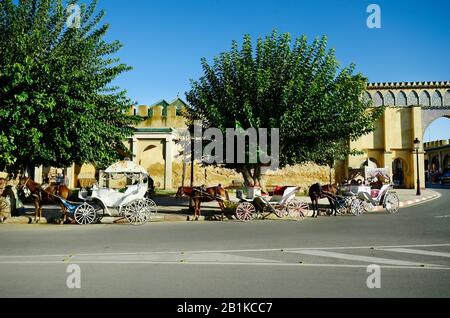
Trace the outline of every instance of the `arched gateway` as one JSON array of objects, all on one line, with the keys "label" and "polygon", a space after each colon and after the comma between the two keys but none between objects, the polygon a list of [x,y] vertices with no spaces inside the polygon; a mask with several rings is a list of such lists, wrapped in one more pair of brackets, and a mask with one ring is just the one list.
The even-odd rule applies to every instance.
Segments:
[{"label": "arched gateway", "polygon": [[[339,163],[336,172],[337,180],[342,181],[348,176],[348,169],[358,169],[363,161],[373,157],[382,167],[397,168],[397,183],[402,183],[401,187],[412,188],[416,187],[417,171],[417,165],[413,142],[416,137],[422,141],[426,129],[433,121],[441,117],[450,117],[450,82],[446,81],[442,82],[408,82],[386,83],[370,83],[364,96],[364,100],[371,100],[374,107],[387,106],[385,113],[376,123],[376,130],[372,133],[361,138],[355,142],[351,142],[351,147],[362,151],[364,155],[352,156],[345,161]],[[419,153],[420,180],[425,180],[424,153],[422,143]],[[401,179],[398,175],[401,170]]]}]

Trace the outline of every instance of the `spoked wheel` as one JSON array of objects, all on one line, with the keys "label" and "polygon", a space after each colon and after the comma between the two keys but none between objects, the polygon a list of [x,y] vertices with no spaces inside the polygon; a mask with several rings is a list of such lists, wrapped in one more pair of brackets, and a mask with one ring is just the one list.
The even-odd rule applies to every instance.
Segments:
[{"label": "spoked wheel", "polygon": [[149,198],[145,198],[144,200],[146,201],[147,207],[147,212],[149,213],[150,217],[151,217],[158,213],[157,209],[157,205],[153,200]]},{"label": "spoked wheel", "polygon": [[353,200],[351,197],[346,197],[340,201],[338,205],[337,210],[338,214],[343,215],[345,215],[351,213],[351,204]]},{"label": "spoked wheel", "polygon": [[350,207],[351,212],[356,216],[361,216],[364,212],[364,205],[362,200],[358,199],[353,199],[355,200],[352,200]]},{"label": "spoked wheel", "polygon": [[96,219],[94,223],[98,224],[101,223],[102,220],[105,215],[105,210],[103,204],[99,202],[95,202],[90,204],[95,208],[96,214]]},{"label": "spoked wheel", "polygon": [[247,202],[244,202],[239,204],[236,210],[236,215],[237,219],[238,219],[245,222],[253,220],[256,214],[256,210],[255,206],[251,203]]},{"label": "spoked wheel", "polygon": [[385,199],[385,203],[384,205],[386,210],[391,214],[396,214],[400,211],[399,210],[400,203],[398,195],[395,193],[387,193]]},{"label": "spoked wheel", "polygon": [[274,209],[274,213],[275,213],[277,217],[282,218],[283,218],[289,215],[289,213],[287,209],[288,208],[283,208],[275,207]]},{"label": "spoked wheel", "polygon": [[97,218],[97,214],[95,208],[91,205],[87,203],[84,203],[77,208],[74,213],[74,217],[77,223],[81,225],[92,224],[96,222]]},{"label": "spoked wheel", "polygon": [[145,200],[136,200],[123,207],[123,213],[128,222],[133,225],[142,225],[147,223],[150,219],[150,213],[147,213],[147,204]]},{"label": "spoked wheel", "polygon": [[349,212],[349,207],[347,206],[347,202],[340,204],[337,208],[337,212],[339,215],[343,215],[347,214],[348,210]]},{"label": "spoked wheel", "polygon": [[300,200],[295,199],[291,201],[290,201],[288,205],[287,206],[287,211],[289,216],[297,219],[298,220],[302,219],[307,216],[307,215],[309,211],[309,207],[308,203],[305,202]]}]

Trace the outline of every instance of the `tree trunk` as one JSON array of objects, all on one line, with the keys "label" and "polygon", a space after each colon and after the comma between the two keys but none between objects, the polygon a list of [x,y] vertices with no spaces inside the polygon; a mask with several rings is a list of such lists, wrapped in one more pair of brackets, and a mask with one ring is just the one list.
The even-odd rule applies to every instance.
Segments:
[{"label": "tree trunk", "polygon": [[330,164],[329,169],[329,181],[330,181],[329,183],[331,186],[332,182],[332,167]]},{"label": "tree trunk", "polygon": [[332,181],[332,170],[334,166],[334,161],[335,160],[331,161],[328,163],[329,167],[329,182],[330,180],[329,184],[331,185],[333,184]]},{"label": "tree trunk", "polygon": [[248,167],[243,167],[243,168],[239,170],[242,174],[244,179],[244,185],[247,187],[257,187],[261,186],[261,167],[259,166],[255,168],[254,167],[253,171]]}]

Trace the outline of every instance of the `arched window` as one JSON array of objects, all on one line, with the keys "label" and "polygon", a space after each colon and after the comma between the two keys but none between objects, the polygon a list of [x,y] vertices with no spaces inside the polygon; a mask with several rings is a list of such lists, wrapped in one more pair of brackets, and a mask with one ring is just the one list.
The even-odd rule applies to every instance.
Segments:
[{"label": "arched window", "polygon": [[444,103],[443,101],[444,106],[450,106],[450,90],[447,90],[444,96]]},{"label": "arched window", "polygon": [[433,94],[432,99],[432,106],[438,107],[442,106],[442,97],[439,91],[436,90]]},{"label": "arched window", "polygon": [[397,97],[397,106],[407,106],[407,101],[406,94],[402,91],[400,92],[399,93]]},{"label": "arched window", "polygon": [[365,92],[363,96],[363,100],[366,104],[367,103],[372,101],[372,98],[370,94],[371,93]]},{"label": "arched window", "polygon": [[408,97],[408,101],[409,105],[415,105],[413,106],[419,105],[419,99],[418,95],[415,91],[411,91]]},{"label": "arched window", "polygon": [[420,105],[425,106],[429,106],[431,105],[431,101],[429,93],[427,91],[423,91],[420,95]]},{"label": "arched window", "polygon": [[386,106],[395,106],[395,98],[394,94],[390,91],[385,94],[385,96],[384,101]]},{"label": "arched window", "polygon": [[384,100],[382,94],[378,91],[377,91],[374,96],[374,106],[379,107],[379,106],[383,106],[384,104]]}]

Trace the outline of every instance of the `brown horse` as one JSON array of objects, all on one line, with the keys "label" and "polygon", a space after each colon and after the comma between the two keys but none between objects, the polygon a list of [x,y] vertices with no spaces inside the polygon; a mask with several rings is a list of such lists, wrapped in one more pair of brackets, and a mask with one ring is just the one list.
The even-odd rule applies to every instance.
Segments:
[{"label": "brown horse", "polygon": [[[35,222],[40,222],[42,215],[42,206],[47,203],[57,203],[61,207],[63,214],[64,221],[68,220],[67,219],[67,210],[57,197],[58,196],[66,200],[68,198],[70,191],[65,185],[50,185],[42,189],[41,185],[32,180],[28,177],[23,177],[18,185],[19,189],[24,195],[26,197],[32,196],[34,198],[35,212]],[[37,219],[39,214],[39,220]]]},{"label": "brown horse", "polygon": [[318,205],[318,201],[321,199],[327,198],[329,202],[333,215],[337,214],[336,204],[337,186],[336,184],[330,185],[326,185],[322,186],[319,182],[310,187],[309,191],[309,195],[311,199],[312,203],[313,211],[313,218],[318,216],[319,212]]},{"label": "brown horse", "polygon": [[225,208],[224,201],[229,199],[229,194],[221,185],[217,185],[219,186],[206,188],[202,187],[179,187],[176,197],[181,197],[186,196],[193,199],[194,205],[194,218],[197,222],[201,214],[200,207],[202,202],[208,202],[217,201],[222,212],[222,222],[224,219],[224,214]]}]

